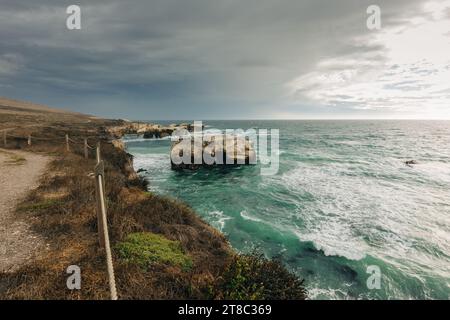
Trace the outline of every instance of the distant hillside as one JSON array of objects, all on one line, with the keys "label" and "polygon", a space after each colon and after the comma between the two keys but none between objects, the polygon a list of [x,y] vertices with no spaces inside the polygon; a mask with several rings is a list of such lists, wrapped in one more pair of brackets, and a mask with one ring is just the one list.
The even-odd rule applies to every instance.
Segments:
[{"label": "distant hillside", "polygon": [[3,97],[0,97],[0,110],[10,110],[34,112],[46,112],[63,113],[74,114],[81,115],[78,113],[72,112],[70,111],[52,108],[47,106],[33,103],[24,101],[20,101],[7,98]]},{"label": "distant hillside", "polygon": [[15,128],[34,127],[47,126],[56,123],[64,123],[71,124],[97,122],[103,122],[103,120],[97,117],[60,109],[53,108],[43,105],[0,97],[0,130],[4,129]]}]

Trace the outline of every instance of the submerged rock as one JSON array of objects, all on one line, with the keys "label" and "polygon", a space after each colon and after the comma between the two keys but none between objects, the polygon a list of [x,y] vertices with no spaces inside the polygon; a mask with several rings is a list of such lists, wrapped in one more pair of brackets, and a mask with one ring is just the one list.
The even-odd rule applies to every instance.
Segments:
[{"label": "submerged rock", "polygon": [[419,163],[416,162],[418,161],[413,160],[409,160],[404,163],[408,166],[411,166]]}]

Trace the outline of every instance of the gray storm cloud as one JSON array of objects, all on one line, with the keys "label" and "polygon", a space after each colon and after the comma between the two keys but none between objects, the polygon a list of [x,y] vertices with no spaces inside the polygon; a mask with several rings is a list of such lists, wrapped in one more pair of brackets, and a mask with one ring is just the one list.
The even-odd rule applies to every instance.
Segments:
[{"label": "gray storm cloud", "polygon": [[[332,117],[337,114],[360,113],[365,102],[363,95],[344,87],[339,95],[340,87],[333,82],[336,97],[324,97],[323,84],[317,79],[330,73],[331,68],[342,68],[349,57],[357,62],[352,68],[366,69],[371,62],[386,61],[384,41],[372,41],[375,36],[366,27],[366,9],[373,1],[342,0],[338,1],[297,0],[293,1],[235,0],[213,1],[204,0],[118,1],[78,1],[82,11],[82,30],[70,31],[65,28],[66,7],[74,3],[70,1],[36,1],[32,2],[4,0],[0,5],[0,95],[33,101],[111,117],[154,119],[272,118],[315,116]],[[410,16],[419,17],[427,12],[423,9],[425,1],[385,1],[377,1],[382,10],[383,29],[402,27]],[[377,112],[377,107],[371,99],[371,112]],[[301,85],[297,88],[288,88],[294,84]],[[393,85],[402,81],[396,78]]]}]

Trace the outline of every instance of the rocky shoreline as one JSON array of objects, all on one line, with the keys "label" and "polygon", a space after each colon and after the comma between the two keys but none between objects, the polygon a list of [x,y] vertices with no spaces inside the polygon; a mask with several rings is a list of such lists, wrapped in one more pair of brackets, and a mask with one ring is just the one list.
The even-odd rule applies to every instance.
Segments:
[{"label": "rocky shoreline", "polygon": [[158,124],[145,123],[137,122],[133,122],[122,120],[120,124],[113,126],[107,128],[107,132],[112,136],[118,139],[122,137],[127,134],[134,134],[143,135],[144,139],[158,138],[162,138],[170,136],[176,130],[184,129],[188,131],[193,131],[193,125],[188,123],[175,124],[171,124],[166,126]]}]

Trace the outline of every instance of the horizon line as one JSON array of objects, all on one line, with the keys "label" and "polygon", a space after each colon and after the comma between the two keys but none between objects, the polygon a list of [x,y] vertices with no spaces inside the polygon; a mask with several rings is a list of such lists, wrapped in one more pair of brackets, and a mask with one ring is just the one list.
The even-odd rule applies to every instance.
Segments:
[{"label": "horizon line", "polygon": [[139,119],[135,119],[117,118],[117,120],[124,120],[134,122],[139,122],[162,121],[172,121],[176,122],[181,121],[450,121],[450,118],[387,118],[308,118],[286,119],[272,119],[268,118],[260,119],[250,119],[252,118],[244,119],[203,119],[199,120],[191,119],[146,119],[145,120]]}]

